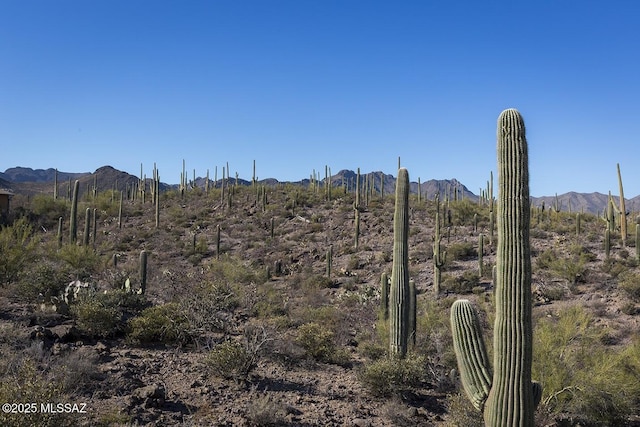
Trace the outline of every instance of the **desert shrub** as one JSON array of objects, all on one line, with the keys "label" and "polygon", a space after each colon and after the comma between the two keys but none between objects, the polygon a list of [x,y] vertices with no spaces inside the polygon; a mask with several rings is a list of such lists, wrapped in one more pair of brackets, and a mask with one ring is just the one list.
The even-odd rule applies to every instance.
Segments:
[{"label": "desert shrub", "polygon": [[447,392],[455,388],[455,379],[451,375],[451,371],[457,367],[457,362],[452,343],[452,336],[450,326],[449,309],[454,299],[444,299],[437,300],[427,300],[419,305],[420,309],[417,320],[417,336],[415,352],[424,356],[428,373],[425,378],[435,390]]},{"label": "desert shrub", "polygon": [[103,379],[103,375],[97,365],[98,361],[98,357],[95,353],[82,350],[87,348],[80,348],[63,354],[59,357],[55,359],[50,368],[50,374],[54,382],[59,383],[63,391],[70,393],[81,393],[86,391],[90,391],[95,382]]},{"label": "desert shrub", "polygon": [[33,264],[30,268],[26,270],[14,288],[15,295],[27,301],[36,301],[41,294],[48,301],[50,297],[56,297],[60,295],[69,281],[68,274],[56,264],[48,260],[41,259]]},{"label": "desert shrub", "polygon": [[235,341],[226,341],[219,344],[212,349],[207,356],[206,363],[213,374],[219,377],[232,380],[239,382],[245,381],[250,373],[256,366],[257,361],[256,356],[241,344]]},{"label": "desert shrub", "polygon": [[459,294],[465,294],[472,293],[479,284],[480,282],[480,278],[476,271],[471,271],[469,270],[460,275],[454,276],[449,275],[445,276],[442,285],[442,289],[448,291]]},{"label": "desert shrub", "polygon": [[477,203],[471,202],[473,201],[466,199],[468,200],[464,200],[452,203],[453,208],[452,211],[454,218],[454,222],[458,225],[472,225],[473,223],[474,215],[477,213],[479,217],[483,217],[482,211],[483,207]]},{"label": "desert shrub", "polygon": [[222,257],[218,260],[213,260],[205,265],[205,275],[212,283],[225,283],[237,285],[247,285],[252,283],[259,284],[266,282],[267,278],[265,269],[255,269],[242,260],[231,257]]},{"label": "desert shrub", "polygon": [[621,351],[601,344],[604,336],[604,331],[595,325],[592,316],[580,307],[572,307],[559,313],[557,318],[544,318],[537,322],[534,334],[533,378],[539,380],[543,387],[543,395],[540,409],[558,419],[566,418],[575,422],[585,422],[596,425],[624,425],[626,419],[640,409],[637,397],[640,391],[640,343],[636,342]]},{"label": "desert shrub", "polygon": [[83,333],[91,337],[102,338],[114,336],[123,331],[123,326],[121,322],[122,318],[122,311],[112,302],[102,296],[105,294],[91,293],[82,295],[70,306],[70,312],[75,319],[78,327]]},{"label": "desert shrub", "polygon": [[464,392],[447,395],[447,417],[445,423],[445,427],[484,427],[484,422],[483,417],[481,412],[474,408],[471,402]]},{"label": "desert shrub", "polygon": [[634,272],[628,271],[619,275],[618,287],[626,293],[632,300],[636,302],[640,302],[640,275]]},{"label": "desert shrub", "polygon": [[34,234],[32,227],[24,217],[16,220],[12,225],[6,226],[0,226],[0,286],[6,285],[16,280],[26,272],[26,267],[32,263],[36,256],[36,250],[39,240]]},{"label": "desert shrub", "polygon": [[183,296],[179,302],[180,310],[185,316],[190,327],[190,333],[194,339],[205,334],[210,331],[226,331],[231,317],[231,313],[241,304],[238,287],[225,283],[219,283],[205,282],[197,285]]},{"label": "desert shrub", "polygon": [[548,249],[539,254],[535,261],[536,268],[549,271],[552,275],[567,280],[570,284],[574,285],[585,280],[585,275],[587,272],[587,262],[593,261],[593,254],[588,251],[581,246],[576,245],[569,249],[569,256],[562,256],[556,249]]},{"label": "desert shrub", "polygon": [[[99,192],[93,202],[93,203],[100,212],[104,212],[108,216],[113,217],[117,217],[119,213],[120,205],[120,192],[113,190],[106,190],[108,191]],[[123,211],[126,207],[126,204],[123,202]]]},{"label": "desert shrub", "polygon": [[358,377],[363,386],[374,396],[385,397],[397,395],[423,384],[427,374],[426,369],[427,364],[423,357],[413,354],[409,354],[404,358],[385,357],[364,365],[362,369],[358,372]]},{"label": "desert shrub", "polygon": [[297,307],[294,311],[293,309],[291,315],[294,321],[298,324],[315,323],[321,325],[329,331],[335,334],[344,318],[344,314],[337,306],[331,305],[324,305],[319,307]]},{"label": "desert shrub", "polygon": [[247,380],[250,374],[256,367],[259,359],[272,341],[273,341],[266,329],[252,326],[248,326],[244,331],[240,341],[234,340],[227,340],[215,346],[208,354],[206,358],[206,362],[213,374],[219,377],[236,381],[237,382],[243,382]]},{"label": "desert shrub", "polygon": [[459,243],[454,243],[446,247],[447,257],[447,264],[449,261],[462,260],[477,257],[477,251],[472,243],[468,242],[461,242]]},{"label": "desert shrub", "polygon": [[635,303],[631,302],[627,302],[622,305],[620,309],[622,313],[633,316],[639,313],[640,313],[640,309],[637,307]]},{"label": "desert shrub", "polygon": [[275,287],[274,284],[268,282],[258,288],[256,292],[256,299],[252,305],[251,310],[253,315],[262,318],[270,318],[287,316],[289,312],[288,298],[283,291]]},{"label": "desert shrub", "polygon": [[91,247],[74,245],[69,244],[61,247],[56,254],[57,258],[65,263],[69,273],[72,277],[74,279],[83,281],[88,279],[100,269],[102,261],[99,256]]},{"label": "desert shrub", "polygon": [[55,200],[49,195],[38,194],[34,196],[31,202],[31,207],[32,219],[38,226],[55,232],[57,231],[58,223],[60,217],[68,217],[69,213],[69,205],[66,199],[58,198],[60,199]]},{"label": "desert shrub", "polygon": [[0,401],[4,403],[27,404],[34,402],[37,406],[37,410],[29,413],[20,412],[14,413],[0,412],[0,425],[16,427],[61,427],[77,425],[77,414],[53,413],[40,412],[40,403],[68,403],[73,401],[63,391],[63,386],[59,383],[50,379],[44,372],[39,369],[34,361],[28,358],[24,358],[16,363],[7,363],[0,382]]},{"label": "desert shrub", "polygon": [[611,257],[603,261],[601,268],[601,270],[609,275],[614,278],[618,277],[620,274],[629,270],[627,263],[622,260]]},{"label": "desert shrub", "polygon": [[307,291],[320,289],[329,288],[333,286],[333,281],[325,276],[317,274],[312,274],[307,277],[303,278],[299,285],[295,284],[294,283],[294,287],[299,286],[303,290]]},{"label": "desert shrub", "polygon": [[307,355],[317,361],[328,363],[345,364],[348,362],[348,355],[343,351],[337,348],[334,341],[334,333],[317,323],[313,322],[301,325],[297,331],[297,342],[305,351]]},{"label": "desert shrub", "polygon": [[546,283],[537,286],[535,290],[535,294],[545,302],[552,301],[556,301],[564,299],[566,293],[566,289],[562,286],[555,284],[546,284]]},{"label": "desert shrub", "polygon": [[287,409],[285,405],[275,400],[265,391],[257,396],[253,396],[247,405],[245,417],[249,425],[257,427],[283,426],[288,424],[286,419]]},{"label": "desert shrub", "polygon": [[191,337],[189,333],[190,326],[186,316],[178,303],[168,303],[161,305],[147,308],[138,316],[131,318],[128,323],[128,329],[127,338],[130,342],[138,344],[151,344],[155,343],[174,344],[185,344],[191,342]]}]

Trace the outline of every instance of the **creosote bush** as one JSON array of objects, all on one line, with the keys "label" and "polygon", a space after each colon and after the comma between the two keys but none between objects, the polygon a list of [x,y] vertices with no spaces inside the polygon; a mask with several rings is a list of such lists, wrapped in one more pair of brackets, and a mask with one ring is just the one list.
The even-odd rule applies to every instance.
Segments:
[{"label": "creosote bush", "polygon": [[70,309],[72,316],[76,319],[76,324],[83,333],[91,337],[100,338],[113,337],[122,331],[122,313],[119,308],[110,304],[97,294],[84,295],[77,301],[71,305]]},{"label": "creosote bush", "polygon": [[382,358],[364,365],[358,373],[358,377],[360,381],[372,395],[379,397],[399,396],[404,392],[420,386],[426,382],[427,372],[427,363],[423,356],[412,353],[408,353],[405,358],[389,357]]},{"label": "creosote bush", "polygon": [[472,293],[474,290],[480,284],[480,278],[477,273],[477,271],[466,271],[458,276],[449,275],[445,276],[442,285],[442,289],[458,294],[465,294]]},{"label": "creosote bush", "polygon": [[23,217],[16,220],[12,225],[6,226],[0,226],[0,286],[7,285],[26,273],[28,266],[36,259],[36,250],[39,240],[33,233],[33,228],[26,218]]},{"label": "creosote bush", "polygon": [[632,301],[636,302],[640,302],[640,275],[637,273],[631,271],[627,271],[619,275],[618,287],[625,292]]},{"label": "creosote bush", "polygon": [[460,243],[454,243],[446,247],[447,255],[447,264],[449,261],[462,260],[477,257],[477,251],[473,244],[469,242],[462,242]]},{"label": "creosote bush", "polygon": [[635,413],[638,403],[637,398],[640,394],[640,341],[636,340],[621,351],[614,347],[608,347],[601,344],[606,331],[595,324],[593,316],[580,307],[572,307],[562,311],[552,318],[543,318],[538,321],[534,333],[534,346],[533,369],[534,375],[542,381],[543,391],[541,406],[538,410],[557,419],[565,418],[568,422],[592,425],[624,425],[629,416]]},{"label": "creosote bush", "polygon": [[129,320],[128,325],[127,338],[130,342],[138,344],[154,344],[158,343],[171,344],[186,344],[191,342],[190,329],[188,319],[178,303],[168,303],[162,305],[149,307],[142,311],[140,315]]},{"label": "creosote bush", "polygon": [[247,348],[238,342],[229,340],[217,345],[211,350],[207,356],[206,362],[213,374],[219,377],[232,380],[238,382],[244,382],[248,377],[250,373],[256,366],[257,360],[256,355],[251,353]]},{"label": "creosote bush", "polygon": [[337,347],[334,341],[334,333],[317,323],[314,322],[301,325],[297,331],[297,343],[305,350],[307,355],[313,359],[320,362],[337,364],[342,365],[347,364],[349,360],[348,354],[343,350]]}]

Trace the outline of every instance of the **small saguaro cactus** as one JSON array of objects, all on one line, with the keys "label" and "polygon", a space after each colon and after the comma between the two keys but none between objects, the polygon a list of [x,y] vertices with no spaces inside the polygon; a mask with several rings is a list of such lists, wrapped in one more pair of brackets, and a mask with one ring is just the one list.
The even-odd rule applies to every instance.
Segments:
[{"label": "small saguaro cactus", "polygon": [[79,182],[77,179],[74,183],[70,214],[70,243],[74,244],[77,240],[77,216],[78,200],[79,186]]},{"label": "small saguaro cactus", "polygon": [[436,297],[440,294],[441,275],[441,271],[444,266],[446,262],[446,251],[442,250],[440,245],[442,237],[440,233],[440,226],[439,213],[436,211],[434,236],[433,251],[434,277],[434,293]]},{"label": "small saguaro cactus", "polygon": [[496,313],[494,326],[493,373],[489,364],[475,310],[467,300],[457,300],[451,308],[451,320],[455,350],[463,386],[475,407],[483,412],[485,426],[534,426],[534,411],[541,398],[541,386],[531,380],[533,328],[532,321],[530,226],[530,206],[527,145],[523,119],[517,110],[510,109],[502,112],[498,120],[497,142],[498,150],[498,183],[497,223],[498,233],[495,296]]},{"label": "small saguaro cactus", "polygon": [[406,168],[399,168],[396,186],[396,194],[394,218],[394,236],[392,270],[389,301],[390,354],[401,357],[406,356],[409,332],[410,300],[408,243],[409,233],[409,176]]},{"label": "small saguaro cactus", "polygon": [[381,275],[381,307],[383,318],[385,321],[388,319],[389,311],[389,298],[390,284],[387,272],[383,272]]},{"label": "small saguaro cactus", "polygon": [[86,208],[85,215],[85,221],[83,239],[83,244],[84,246],[88,246],[90,241],[91,219],[91,208]]},{"label": "small saguaro cactus", "polygon": [[148,258],[146,250],[142,250],[140,254],[139,272],[140,278],[140,292],[144,295],[146,291],[147,279],[147,258]]},{"label": "small saguaro cactus", "polygon": [[484,235],[480,233],[479,237],[478,248],[478,273],[480,278],[482,278],[484,273],[484,262],[483,258],[484,252]]}]

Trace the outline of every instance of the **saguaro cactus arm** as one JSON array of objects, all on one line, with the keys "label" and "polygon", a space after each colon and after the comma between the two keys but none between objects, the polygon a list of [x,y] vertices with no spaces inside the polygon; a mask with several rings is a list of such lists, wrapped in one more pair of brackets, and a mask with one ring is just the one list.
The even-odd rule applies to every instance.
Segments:
[{"label": "saguaro cactus arm", "polygon": [[492,374],[476,311],[468,300],[458,300],[451,306],[451,320],[454,348],[458,362],[462,384],[465,391],[475,408],[482,411],[491,388]]}]

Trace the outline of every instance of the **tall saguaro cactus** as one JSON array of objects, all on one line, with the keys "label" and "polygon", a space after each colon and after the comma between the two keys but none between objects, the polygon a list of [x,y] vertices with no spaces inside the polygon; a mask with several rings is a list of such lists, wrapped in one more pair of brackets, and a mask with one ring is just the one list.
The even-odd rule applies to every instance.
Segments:
[{"label": "tall saguaro cactus", "polygon": [[617,165],[617,170],[619,185],[619,190],[620,194],[619,198],[620,212],[620,225],[622,245],[624,247],[626,246],[627,232],[627,228],[626,211],[624,194],[623,189],[623,185],[621,175],[619,162]]},{"label": "tall saguaro cactus", "polygon": [[456,301],[452,307],[451,318],[455,349],[463,384],[475,407],[483,411],[485,424],[489,426],[534,426],[534,409],[541,397],[541,385],[531,382],[532,348],[531,256],[529,236],[530,218],[528,154],[524,122],[519,112],[513,108],[502,112],[498,120],[497,138],[498,154],[498,184],[497,223],[498,233],[495,293],[496,314],[494,328],[493,375],[489,366],[475,311],[467,300]]},{"label": "tall saguaro cactus", "polygon": [[394,233],[393,256],[389,306],[390,348],[390,354],[402,357],[406,354],[409,330],[410,300],[408,250],[409,224],[409,176],[406,168],[400,168],[398,172],[394,218]]},{"label": "tall saguaro cactus", "polygon": [[78,202],[79,186],[79,182],[77,179],[74,183],[70,214],[70,243],[75,244],[77,240],[77,212]]}]

